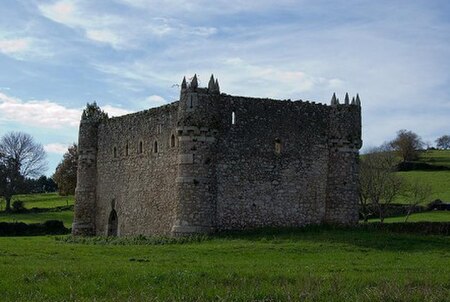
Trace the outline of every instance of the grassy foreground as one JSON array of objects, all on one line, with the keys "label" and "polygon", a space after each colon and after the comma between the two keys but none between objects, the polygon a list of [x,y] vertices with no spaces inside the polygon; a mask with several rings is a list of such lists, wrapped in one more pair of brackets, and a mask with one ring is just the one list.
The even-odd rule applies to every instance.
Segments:
[{"label": "grassy foreground", "polygon": [[50,237],[0,238],[0,288],[2,301],[227,301],[393,301],[446,301],[450,295],[450,238],[438,236],[419,236],[358,230],[335,230],[320,228],[313,228],[308,230],[276,231],[213,237],[197,242],[157,244],[153,241],[143,241],[141,245],[116,245],[99,240],[87,240],[83,243],[71,243]]}]

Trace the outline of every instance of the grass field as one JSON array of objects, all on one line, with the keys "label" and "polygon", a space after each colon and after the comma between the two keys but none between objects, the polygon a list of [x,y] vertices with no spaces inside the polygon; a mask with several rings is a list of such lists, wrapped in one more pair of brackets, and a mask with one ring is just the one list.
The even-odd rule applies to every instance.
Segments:
[{"label": "grass field", "polygon": [[[23,201],[25,205],[25,208],[30,209],[34,207],[39,208],[53,208],[59,206],[65,206],[74,204],[74,196],[62,196],[58,195],[55,191],[54,193],[44,193],[34,194],[16,195],[12,197],[11,205],[14,201],[19,200]],[[4,200],[2,200],[2,205],[4,208]]]},{"label": "grass field", "polygon": [[[450,211],[431,211],[429,212],[424,212],[411,214],[409,218],[408,217],[408,222],[422,222],[426,221],[431,222],[450,222]],[[384,222],[386,223],[399,222],[404,222],[405,218],[404,216],[400,216],[398,217],[391,217],[385,218]],[[379,222],[379,219],[369,219],[369,222]]]},{"label": "grass field", "polygon": [[313,228],[306,231],[269,231],[257,233],[213,237],[205,241],[181,244],[147,245],[95,245],[96,240],[86,240],[92,244],[69,243],[50,237],[40,237],[0,238],[0,288],[2,301],[223,301],[438,301],[447,301],[450,294],[450,237],[402,235],[360,230],[348,231]]},{"label": "grass field", "polygon": [[[450,202],[450,171],[409,171],[407,172],[396,172],[401,176],[407,181],[413,182],[418,179],[422,183],[429,184],[432,188],[433,193],[428,202],[436,199],[440,199],[447,202]],[[396,202],[406,202],[406,199],[403,195],[396,200]]]},{"label": "grass field", "polygon": [[437,165],[450,167],[450,150],[428,150],[420,153],[419,161],[422,162],[433,165]]}]

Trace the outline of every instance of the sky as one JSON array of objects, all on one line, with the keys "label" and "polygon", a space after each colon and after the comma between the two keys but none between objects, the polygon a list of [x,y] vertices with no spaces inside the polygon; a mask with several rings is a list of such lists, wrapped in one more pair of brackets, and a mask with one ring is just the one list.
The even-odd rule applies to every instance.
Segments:
[{"label": "sky", "polygon": [[0,137],[11,130],[30,133],[47,151],[49,167],[45,174],[51,176],[68,146],[76,141],[80,115],[87,102],[95,101],[112,117],[177,101],[182,76],[192,77],[195,72],[199,77],[201,86],[206,86],[212,72],[219,79],[221,91],[228,94],[282,99],[309,100],[328,104],[334,91],[342,101],[346,92],[361,96],[363,120],[363,150],[393,139],[399,129],[415,131],[426,142],[433,144],[437,137],[450,133],[450,0],[341,0],[279,0],[275,1],[189,0],[1,0],[0,13]]}]

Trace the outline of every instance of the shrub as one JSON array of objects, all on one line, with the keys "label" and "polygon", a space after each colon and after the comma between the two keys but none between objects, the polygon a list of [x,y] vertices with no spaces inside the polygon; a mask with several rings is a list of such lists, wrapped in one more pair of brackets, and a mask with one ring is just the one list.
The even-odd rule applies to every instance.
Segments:
[{"label": "shrub", "polygon": [[17,200],[13,202],[12,207],[13,211],[16,212],[23,212],[25,209],[24,202],[20,200]]}]

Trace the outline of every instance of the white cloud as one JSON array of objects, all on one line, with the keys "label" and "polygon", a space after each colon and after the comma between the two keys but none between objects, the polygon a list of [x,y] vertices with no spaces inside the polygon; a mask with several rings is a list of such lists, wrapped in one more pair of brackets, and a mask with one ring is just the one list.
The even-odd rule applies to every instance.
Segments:
[{"label": "white cloud", "polygon": [[124,115],[132,113],[134,111],[127,110],[122,108],[114,107],[110,105],[104,105],[106,106],[102,106],[101,109],[108,113],[109,116],[111,117],[115,117]]},{"label": "white cloud", "polygon": [[131,49],[137,48],[140,44],[144,44],[150,37],[159,37],[170,36],[174,38],[189,38],[193,36],[207,37],[217,33],[217,28],[209,26],[190,26],[175,18],[163,18],[154,12],[145,19],[122,15],[109,13],[106,10],[101,13],[90,7],[91,3],[81,0],[61,0],[50,4],[42,4],[38,6],[42,15],[51,20],[77,30],[81,30],[87,39],[99,43],[107,44],[118,50]]},{"label": "white cloud", "polygon": [[31,40],[28,38],[21,38],[19,39],[1,39],[0,42],[0,52],[7,54],[24,53],[22,52],[28,51],[31,45]]},{"label": "white cloud", "polygon": [[52,143],[44,145],[44,150],[49,153],[59,154],[63,154],[67,152],[69,145],[58,143]]},{"label": "white cloud", "polygon": [[147,108],[156,107],[158,107],[166,104],[169,103],[167,100],[160,96],[156,95],[151,95],[144,100],[143,104],[145,104]]},{"label": "white cloud", "polygon": [[[78,127],[81,116],[82,110],[81,108],[69,108],[54,102],[47,100],[35,100],[25,101],[12,97],[0,92],[0,120],[17,122],[24,125],[55,129],[64,128]],[[101,108],[111,116],[118,116],[131,113],[131,111],[109,105],[106,105]]]},{"label": "white cloud", "polygon": [[0,118],[9,121],[13,121],[32,126],[51,128],[74,127],[78,125],[81,115],[81,109],[70,109],[48,100],[37,100],[23,101],[17,98],[11,97],[3,93],[0,93]]}]

